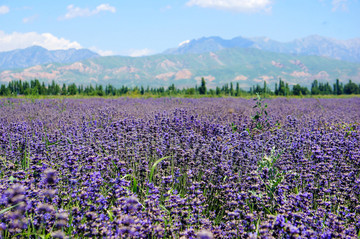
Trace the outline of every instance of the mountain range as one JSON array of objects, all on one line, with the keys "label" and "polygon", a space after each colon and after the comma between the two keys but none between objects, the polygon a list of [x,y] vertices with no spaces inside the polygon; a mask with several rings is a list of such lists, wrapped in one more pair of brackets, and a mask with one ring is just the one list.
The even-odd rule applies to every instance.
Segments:
[{"label": "mountain range", "polygon": [[18,49],[10,51],[4,52],[0,52],[0,70],[5,70],[19,68],[23,68],[56,62],[57,63],[69,63],[100,56],[98,54],[87,49],[79,49],[57,50],[51,50],[51,51],[39,46],[33,46],[23,49]]},{"label": "mountain range", "polygon": [[322,37],[317,35],[313,35],[305,38],[293,40],[285,43],[269,39],[265,37],[251,38],[236,37],[232,39],[228,40],[217,37],[205,37],[198,39],[187,41],[176,48],[169,49],[164,52],[166,54],[178,54],[197,53],[212,52],[228,48],[254,48],[273,52],[300,55],[312,55],[321,56],[353,62],[360,62],[360,38],[348,40],[340,40]]},{"label": "mountain range", "polygon": [[[192,87],[196,84],[199,85],[202,77],[206,80],[209,88],[213,88],[230,82],[239,83],[241,88],[246,89],[257,84],[262,84],[265,80],[271,88],[281,78],[291,85],[298,84],[309,86],[314,79],[332,83],[338,78],[345,83],[350,79],[360,84],[360,66],[359,39],[346,41],[334,40],[316,36],[306,38],[287,43],[281,43],[265,38],[246,38],[238,37],[230,40],[226,40],[219,37],[209,37],[185,42],[176,48],[170,49],[160,54],[141,57],[115,56],[101,57],[88,50],[48,51],[42,48],[34,47],[22,50],[31,53],[21,55],[21,50],[11,52],[13,56],[13,63],[8,59],[7,64],[14,67],[0,71],[0,83],[21,79],[26,80],[37,79],[48,83],[54,80],[60,83],[93,84],[111,84],[117,87],[124,85],[131,86],[148,86],[152,87],[167,86],[174,83],[178,87]],[[0,62],[4,62],[2,56],[0,52]],[[20,64],[27,65],[22,68],[18,68]],[[19,55],[17,60],[15,52]]]}]

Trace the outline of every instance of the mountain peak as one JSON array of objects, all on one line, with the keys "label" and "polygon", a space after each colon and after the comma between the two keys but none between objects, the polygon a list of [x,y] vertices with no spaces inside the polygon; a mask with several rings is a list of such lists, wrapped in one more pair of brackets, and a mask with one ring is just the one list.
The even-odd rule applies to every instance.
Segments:
[{"label": "mountain peak", "polygon": [[30,46],[24,49],[25,51],[25,49],[38,50],[36,51],[42,50],[49,51],[47,49],[41,46],[37,45],[32,45],[34,46]]},{"label": "mountain peak", "polygon": [[194,54],[209,52],[214,52],[228,48],[253,48],[280,53],[286,53],[302,55],[312,55],[323,56],[353,62],[360,62],[360,39],[340,40],[329,38],[315,34],[288,42],[279,42],[266,37],[245,38],[240,36],[227,40],[217,36],[204,37],[183,42],[176,48],[168,49],[163,53],[170,54],[185,54],[189,53]]},{"label": "mountain peak", "polygon": [[53,50],[47,50],[46,48],[36,45],[23,49],[19,49],[11,51],[4,52],[0,52],[0,70],[5,69],[23,68],[38,65],[52,63],[67,63],[74,62],[91,58],[99,56],[98,54],[87,49],[83,49]]},{"label": "mountain peak", "polygon": [[253,42],[245,38],[239,36],[229,40],[224,39],[218,36],[211,36],[209,37],[202,37],[197,39],[189,40],[183,42],[179,44],[178,48],[174,48],[164,51],[165,54],[183,54],[188,53],[195,54],[207,52],[212,52],[227,48],[244,48],[249,47]]}]

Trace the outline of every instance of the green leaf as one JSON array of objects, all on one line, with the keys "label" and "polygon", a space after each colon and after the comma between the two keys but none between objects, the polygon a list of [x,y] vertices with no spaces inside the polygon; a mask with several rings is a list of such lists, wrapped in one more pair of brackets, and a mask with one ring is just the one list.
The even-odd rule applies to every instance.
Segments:
[{"label": "green leaf", "polygon": [[106,211],[107,213],[111,222],[113,221],[113,213],[111,211],[107,210]]},{"label": "green leaf", "polygon": [[283,179],[283,177],[279,177],[277,181],[271,186],[274,188],[276,188]]},{"label": "green leaf", "polygon": [[169,158],[171,156],[168,156],[161,158],[156,161],[153,165],[151,169],[149,181],[150,184],[152,181],[153,176],[157,165],[165,159]]},{"label": "green leaf", "polygon": [[133,185],[132,188],[132,192],[136,193],[138,185],[137,187],[137,181],[134,175],[130,174],[128,174],[126,175],[120,179],[125,179],[127,177],[132,177],[133,180],[132,185]]},{"label": "green leaf", "polygon": [[170,214],[170,211],[165,208],[166,207],[160,204],[159,207],[167,213]]},{"label": "green leaf", "polygon": [[11,206],[0,211],[0,215],[6,213],[8,211],[9,211],[14,208],[20,205],[22,203],[18,203],[18,204]]},{"label": "green leaf", "polygon": [[12,176],[10,176],[9,179],[11,182],[12,184],[13,182],[14,181],[18,179]]},{"label": "green leaf", "polygon": [[53,145],[57,145],[60,141],[61,140],[54,141],[56,142],[50,143],[51,142],[47,139],[49,138],[46,138],[46,144],[49,146]]},{"label": "green leaf", "polygon": [[260,221],[260,217],[257,221],[256,226],[256,235],[259,235]]}]

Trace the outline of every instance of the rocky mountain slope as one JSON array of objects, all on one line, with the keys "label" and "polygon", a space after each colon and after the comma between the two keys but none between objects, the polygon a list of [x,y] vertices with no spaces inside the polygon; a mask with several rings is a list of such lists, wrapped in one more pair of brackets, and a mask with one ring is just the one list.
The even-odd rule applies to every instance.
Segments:
[{"label": "rocky mountain slope", "polygon": [[319,56],[306,56],[271,52],[253,48],[226,48],[217,51],[193,54],[161,54],[143,57],[130,57],[118,56],[98,57],[72,63],[65,64],[55,63],[39,65],[23,69],[0,71],[0,83],[21,79],[26,80],[37,79],[47,82],[54,80],[60,83],[93,84],[111,84],[117,87],[124,85],[131,86],[148,86],[152,87],[167,86],[173,83],[178,87],[192,87],[200,82],[203,76],[207,82],[207,86],[211,88],[232,82],[238,82],[243,89],[248,89],[251,85],[262,84],[265,80],[272,88],[280,78],[291,84],[309,85],[315,79],[332,82],[338,78],[345,83],[350,79],[360,84],[360,63],[347,62]]},{"label": "rocky mountain slope", "polygon": [[340,40],[327,38],[315,35],[304,38],[298,39],[285,43],[272,40],[264,37],[254,38],[250,38],[236,37],[232,39],[226,40],[219,37],[205,37],[189,41],[176,48],[166,50],[164,54],[176,54],[199,53],[214,51],[230,48],[254,48],[274,52],[301,55],[311,55],[322,56],[342,60],[353,62],[360,62],[360,38],[348,40]]},{"label": "rocky mountain slope", "polygon": [[33,46],[23,49],[19,49],[11,51],[4,52],[0,52],[0,70],[5,70],[19,68],[24,68],[32,66],[45,64],[52,63],[69,63],[83,60],[99,56],[98,54],[87,49],[79,49],[57,50],[52,50],[50,51],[42,47],[38,46]]}]

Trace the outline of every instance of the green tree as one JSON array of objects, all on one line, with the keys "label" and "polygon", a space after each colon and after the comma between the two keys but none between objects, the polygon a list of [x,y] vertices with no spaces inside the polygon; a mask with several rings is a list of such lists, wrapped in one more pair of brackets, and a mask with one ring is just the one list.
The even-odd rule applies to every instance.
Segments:
[{"label": "green tree", "polygon": [[359,86],[351,81],[350,79],[349,81],[346,85],[345,83],[344,90],[344,94],[358,94],[360,93],[359,90]]},{"label": "green tree", "polygon": [[289,86],[287,82],[285,85],[285,94],[286,96],[290,95],[291,92]]},{"label": "green tree", "polygon": [[292,93],[294,95],[301,95],[302,94],[301,91],[301,86],[298,84],[297,84],[293,86]]},{"label": "green tree", "polygon": [[187,90],[186,88],[185,94],[188,95],[194,95],[196,91],[195,88],[188,88]]},{"label": "green tree", "polygon": [[9,93],[9,89],[3,84],[2,83],[0,90],[0,95],[3,96],[7,96],[11,93]]},{"label": "green tree", "polygon": [[77,87],[76,87],[75,83],[73,83],[69,85],[68,88],[68,94],[71,95],[76,95],[77,91]]},{"label": "green tree", "polygon": [[230,95],[233,96],[235,95],[233,84],[231,81],[230,86]]},{"label": "green tree", "polygon": [[105,92],[104,93],[103,86],[101,85],[96,85],[95,89],[96,87],[96,95],[100,96],[104,96]]},{"label": "green tree", "polygon": [[239,82],[237,82],[236,85],[236,96],[240,96],[241,93],[240,90]]},{"label": "green tree", "polygon": [[275,83],[275,88],[274,93],[275,95],[279,95],[279,92],[277,83]]},{"label": "green tree", "polygon": [[201,86],[198,88],[199,94],[204,95],[205,95],[207,91],[206,87],[206,83],[204,78],[202,76],[201,82]]},{"label": "green tree", "polygon": [[320,94],[319,85],[318,81],[316,79],[312,82],[311,89],[311,94],[314,95],[318,95]]},{"label": "green tree", "polygon": [[279,82],[278,95],[280,95],[284,96],[286,94],[286,90],[285,83],[280,77]]},{"label": "green tree", "polygon": [[67,88],[65,83],[64,82],[61,90],[61,95],[67,95]]},{"label": "green tree", "polygon": [[333,94],[338,95],[344,94],[343,93],[343,84],[339,82],[339,79],[336,79],[336,82],[333,86]]},{"label": "green tree", "polygon": [[220,87],[217,86],[215,92],[216,90],[216,95],[219,96],[221,95],[221,91]]}]

